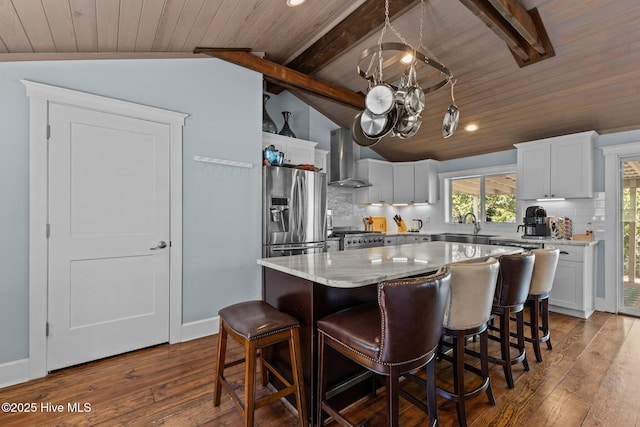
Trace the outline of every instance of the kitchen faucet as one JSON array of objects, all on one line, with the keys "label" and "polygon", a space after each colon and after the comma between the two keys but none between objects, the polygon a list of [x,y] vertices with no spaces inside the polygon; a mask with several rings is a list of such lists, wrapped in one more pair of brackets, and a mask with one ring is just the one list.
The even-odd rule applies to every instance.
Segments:
[{"label": "kitchen faucet", "polygon": [[467,212],[469,213],[465,214],[463,221],[464,222],[466,223],[466,218],[470,215],[472,218],[472,222],[474,225],[474,235],[477,236],[479,231],[480,231],[480,226],[474,213],[472,212]]}]

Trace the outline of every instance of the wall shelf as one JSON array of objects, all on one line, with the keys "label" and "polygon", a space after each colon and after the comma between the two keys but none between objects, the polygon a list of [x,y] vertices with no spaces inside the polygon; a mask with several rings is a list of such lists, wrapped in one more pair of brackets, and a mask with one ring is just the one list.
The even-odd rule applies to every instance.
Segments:
[{"label": "wall shelf", "polygon": [[194,161],[224,165],[237,167],[248,168],[253,168],[255,164],[243,162],[231,160],[222,159],[200,156],[194,156]]}]

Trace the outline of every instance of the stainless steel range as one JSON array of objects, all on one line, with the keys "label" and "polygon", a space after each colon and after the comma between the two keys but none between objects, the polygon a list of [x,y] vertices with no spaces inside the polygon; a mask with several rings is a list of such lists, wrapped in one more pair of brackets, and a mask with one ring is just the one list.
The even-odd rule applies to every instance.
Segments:
[{"label": "stainless steel range", "polygon": [[384,235],[380,232],[348,230],[350,231],[335,231],[334,229],[333,236],[340,237],[340,250],[346,250],[366,248],[384,246]]}]

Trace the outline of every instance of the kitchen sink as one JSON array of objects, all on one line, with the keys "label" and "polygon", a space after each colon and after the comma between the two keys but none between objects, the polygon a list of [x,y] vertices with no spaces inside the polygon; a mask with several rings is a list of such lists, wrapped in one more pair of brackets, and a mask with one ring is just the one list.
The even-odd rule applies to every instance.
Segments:
[{"label": "kitchen sink", "polygon": [[432,241],[445,241],[461,243],[484,244],[490,244],[490,239],[496,236],[484,235],[480,235],[457,233],[441,233],[439,234],[432,234],[431,237]]}]

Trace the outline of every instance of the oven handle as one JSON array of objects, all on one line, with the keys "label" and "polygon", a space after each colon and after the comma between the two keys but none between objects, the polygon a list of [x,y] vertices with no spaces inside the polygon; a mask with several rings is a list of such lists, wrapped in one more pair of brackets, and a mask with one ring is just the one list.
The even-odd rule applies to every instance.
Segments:
[{"label": "oven handle", "polygon": [[274,251],[285,251],[294,250],[313,249],[324,248],[325,245],[322,242],[321,244],[309,245],[305,245],[277,247],[272,247],[271,250]]}]

